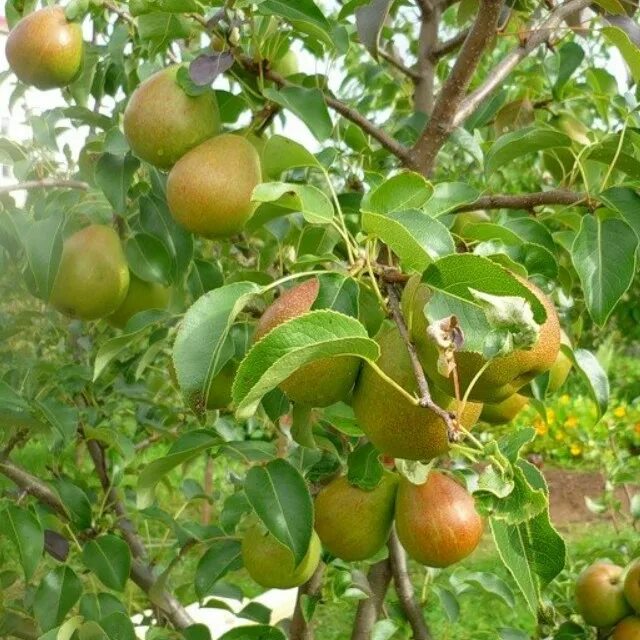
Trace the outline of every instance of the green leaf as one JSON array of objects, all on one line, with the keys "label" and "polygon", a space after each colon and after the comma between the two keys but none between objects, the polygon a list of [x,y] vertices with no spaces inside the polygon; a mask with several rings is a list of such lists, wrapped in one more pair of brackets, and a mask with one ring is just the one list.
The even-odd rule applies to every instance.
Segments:
[{"label": "green leaf", "polygon": [[129,576],[132,561],[130,549],[125,541],[115,535],[104,535],[86,543],[82,552],[82,558],[84,563],[98,578],[106,587],[118,591],[123,591]]},{"label": "green leaf", "polygon": [[384,469],[379,459],[380,453],[370,442],[357,447],[354,451],[349,454],[347,463],[348,467],[347,477],[350,484],[367,491],[373,490],[380,482],[382,478]]},{"label": "green leaf", "polygon": [[582,219],[580,230],[574,241],[572,248],[573,263],[582,284],[586,305],[593,320],[600,328],[604,325],[620,299],[630,286],[634,276],[636,265],[636,251],[638,247],[638,238],[631,227],[624,221],[612,218],[601,220],[591,215],[585,215]]},{"label": "green leaf", "polygon": [[167,12],[156,11],[140,16],[137,20],[138,34],[141,40],[148,41],[151,45],[150,49],[152,54],[158,53],[166,48],[172,40],[179,39],[188,38],[191,33],[192,28],[192,24],[187,18],[177,14]]},{"label": "green leaf", "polygon": [[108,640],[136,640],[135,630],[131,621],[124,612],[117,611],[110,614],[99,621],[100,626],[104,631]]},{"label": "green leaf", "polygon": [[360,41],[368,50],[374,59],[378,60],[378,49],[380,34],[388,15],[392,0],[370,0],[366,5],[357,9],[355,13],[357,30]]},{"label": "green leaf", "polygon": [[566,345],[562,345],[561,349],[572,361],[577,370],[587,383],[590,394],[595,403],[598,412],[597,416],[599,420],[607,411],[609,400],[609,381],[606,373],[595,355],[586,349],[577,349],[573,351]]},{"label": "green leaf", "polygon": [[434,193],[433,187],[422,175],[408,171],[404,171],[384,181],[363,198],[361,208],[364,211],[383,214],[410,209],[420,209]]},{"label": "green leaf", "polygon": [[286,640],[286,637],[282,631],[275,627],[263,625],[254,625],[252,626],[245,626],[237,627],[227,632],[220,636],[219,640]]},{"label": "green leaf", "polygon": [[67,510],[73,523],[81,530],[90,529],[92,522],[92,505],[86,493],[78,486],[66,478],[59,478],[54,481],[53,485]]},{"label": "green leaf", "polygon": [[640,178],[640,162],[636,157],[637,152],[635,147],[631,142],[631,134],[627,130],[625,136],[621,143],[620,137],[624,134],[618,133],[607,136],[598,143],[591,146],[583,157],[584,160],[588,159],[604,164],[608,168],[612,166],[618,170],[636,179]]},{"label": "green leaf", "polygon": [[282,544],[291,550],[297,566],[307,554],[313,529],[313,503],[304,479],[292,465],[283,459],[275,459],[261,467],[255,466],[248,470],[245,482],[245,492],[252,507],[271,535]]},{"label": "green leaf", "polygon": [[48,300],[56,277],[63,246],[62,232],[66,218],[61,214],[55,214],[43,220],[31,222],[25,229],[22,240],[28,265],[28,279],[32,293],[43,300]]},{"label": "green leaf", "polygon": [[303,121],[318,141],[323,142],[331,136],[333,125],[325,102],[323,93],[317,88],[312,89],[298,86],[289,86],[278,89],[269,87],[263,91],[264,97],[288,109]]},{"label": "green leaf", "polygon": [[584,50],[576,42],[566,42],[558,50],[559,63],[558,74],[554,86],[554,95],[558,95],[561,90],[578,68],[584,58]]},{"label": "green leaf", "polygon": [[157,459],[143,467],[138,477],[137,494],[137,503],[138,509],[145,509],[153,504],[156,486],[165,475],[178,466],[187,462],[206,450],[220,444],[220,438],[206,431],[198,430],[187,433],[174,443],[165,456]]},{"label": "green leaf", "polygon": [[173,13],[177,13],[198,12],[199,8],[196,0],[130,0],[129,4],[129,8],[132,16],[136,17],[147,13],[151,13],[157,11],[163,11]]},{"label": "green leaf", "polygon": [[555,130],[536,127],[529,127],[505,134],[496,140],[487,154],[485,162],[485,172],[490,174],[511,161],[524,155],[540,151],[545,149],[571,146],[571,139],[566,135]]},{"label": "green leaf", "polygon": [[254,190],[252,196],[252,201],[261,203],[276,202],[283,208],[302,213],[306,221],[313,224],[321,224],[330,222],[334,214],[333,206],[330,200],[321,190],[314,186],[279,182],[266,182],[258,185]]},{"label": "green leaf", "polygon": [[134,175],[140,164],[138,160],[130,154],[122,156],[105,153],[99,159],[95,169],[95,180],[114,209],[118,214],[125,215],[127,207],[127,195]]},{"label": "green leaf", "polygon": [[204,294],[187,310],[177,332],[173,350],[173,359],[180,388],[190,405],[201,411],[206,405],[211,382],[232,355],[229,342],[227,338],[234,320],[248,302],[263,289],[252,282],[239,282],[226,285]]},{"label": "green leaf", "polygon": [[[615,26],[605,26],[600,30],[604,37],[609,43],[617,47],[628,66],[635,83],[640,83],[640,50],[623,29]],[[619,7],[622,9],[619,14],[626,14],[624,7]],[[615,2],[615,0],[607,0],[607,2]],[[617,1],[616,4],[621,4]]]},{"label": "green leaf", "polygon": [[359,295],[360,291],[357,281],[352,278],[336,272],[327,272],[317,276],[319,284],[318,294],[315,299],[311,308],[312,310],[325,309],[330,309],[355,318],[359,317]]},{"label": "green leaf", "polygon": [[456,209],[457,207],[475,202],[480,195],[479,191],[475,188],[464,183],[456,182],[450,183],[441,183],[434,186],[433,194],[424,207],[426,212],[433,217],[438,217]]},{"label": "green leaf", "polygon": [[60,566],[45,575],[35,593],[33,603],[33,610],[35,618],[43,631],[47,631],[61,624],[67,614],[78,600],[82,592],[82,585],[80,580],[72,569],[67,566]]},{"label": "green leaf", "polygon": [[392,620],[388,618],[388,619],[379,620],[374,624],[371,635],[371,640],[388,640],[394,636],[398,630],[397,624]]},{"label": "green leaf", "polygon": [[137,314],[133,326],[129,322],[126,327],[127,332],[120,336],[113,338],[102,344],[97,353],[94,364],[93,381],[97,380],[109,363],[127,348],[149,327],[157,323],[166,317],[166,312],[158,310],[151,310],[143,313]]},{"label": "green leaf", "polygon": [[508,607],[513,608],[517,605],[514,594],[509,584],[497,575],[493,573],[485,572],[474,572],[461,569],[455,571],[450,579],[452,584],[459,590],[465,585],[477,585],[480,589],[501,599]]},{"label": "green leaf", "polygon": [[194,583],[196,593],[200,599],[211,594],[216,583],[230,571],[241,568],[242,567],[241,544],[239,540],[229,538],[217,540],[213,542],[198,563],[195,574]]},{"label": "green leaf", "polygon": [[639,239],[640,237],[640,196],[633,188],[619,186],[621,187],[612,187],[601,193],[598,197],[603,203],[620,214],[625,221],[633,228]]},{"label": "green leaf", "polygon": [[417,209],[411,209],[384,214],[380,214],[364,211],[362,215],[362,226],[365,231],[377,237],[390,246],[397,255],[406,269],[421,272],[435,259],[455,252],[455,244],[447,228],[436,219]]},{"label": "green leaf", "polygon": [[156,282],[165,285],[170,284],[172,278],[173,266],[172,259],[163,243],[156,237],[143,233],[137,233],[126,240],[125,251],[130,270],[143,281]]},{"label": "green leaf", "polygon": [[376,343],[368,337],[365,327],[355,319],[330,310],[317,310],[297,317],[274,328],[267,335],[254,345],[239,366],[233,386],[232,393],[238,417],[247,417],[253,415],[262,397],[277,386],[304,365],[322,358],[341,355],[351,355],[375,361],[380,353]]},{"label": "green leaf", "polygon": [[540,325],[547,317],[543,306],[533,293],[502,267],[486,258],[470,254],[458,254],[441,258],[429,266],[423,275],[422,281],[432,288],[433,294],[426,309],[428,319],[431,323],[453,315],[457,315],[465,336],[464,351],[484,352],[485,340],[492,331],[483,307],[469,289],[495,296],[507,296],[523,298],[530,304],[535,322]]},{"label": "green leaf", "polygon": [[22,567],[27,581],[32,578],[42,557],[44,549],[44,532],[37,517],[30,511],[11,505],[2,511],[0,519],[0,532],[9,539],[16,548],[19,561]]},{"label": "green leaf", "polygon": [[320,164],[313,154],[300,144],[281,135],[273,135],[267,141],[262,154],[262,164],[263,172],[266,177],[275,179],[279,178],[284,171],[294,168],[309,167],[320,167]]}]

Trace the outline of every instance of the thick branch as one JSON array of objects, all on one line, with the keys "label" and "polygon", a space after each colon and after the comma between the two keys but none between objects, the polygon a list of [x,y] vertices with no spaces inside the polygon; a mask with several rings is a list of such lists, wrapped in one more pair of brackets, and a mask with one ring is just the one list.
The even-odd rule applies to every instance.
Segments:
[{"label": "thick branch", "polygon": [[382,610],[386,593],[392,577],[390,560],[387,558],[373,565],[369,571],[367,576],[371,591],[371,597],[360,601],[358,606],[351,636],[351,640],[370,640],[373,627],[378,619]]},{"label": "thick branch", "polygon": [[456,207],[455,212],[475,211],[481,209],[520,209],[529,210],[539,206],[552,205],[570,205],[584,204],[590,207],[592,203],[586,193],[576,192],[560,189],[550,191],[521,194],[498,194],[482,196],[474,202]]},{"label": "thick branch", "polygon": [[[324,98],[327,105],[332,109],[361,128],[363,132],[367,133],[405,164],[410,165],[412,156],[410,150],[365,117],[355,109],[330,95],[325,93]],[[246,70],[256,75],[261,75],[274,82],[280,87],[297,86],[278,73],[257,63],[247,56],[240,55],[235,58]]]},{"label": "thick branch", "polygon": [[389,307],[394,321],[407,348],[418,387],[420,395],[420,406],[429,409],[438,415],[445,423],[450,436],[458,431],[457,426],[455,423],[455,416],[442,408],[434,402],[430,393],[429,385],[418,356],[415,346],[412,341],[404,318],[401,311],[399,298],[393,284],[387,284],[386,289],[389,300]]},{"label": "thick branch", "polygon": [[325,569],[325,565],[321,562],[309,580],[298,589],[298,593],[290,630],[290,640],[314,640],[314,634],[313,627],[307,623],[303,614],[301,601],[303,596],[311,597],[312,598],[318,596],[321,591]]},{"label": "thick branch", "polygon": [[432,113],[434,98],[435,70],[434,60],[432,56],[432,51],[437,42],[440,17],[440,6],[436,6],[430,11],[423,11],[419,34],[417,64],[420,79],[416,82],[414,96],[414,105],[416,110],[428,114]]},{"label": "thick branch", "polygon": [[85,190],[89,189],[90,185],[82,181],[47,178],[43,178],[45,179],[28,181],[11,185],[0,186],[0,194],[23,190],[29,190],[41,188],[59,188]]},{"label": "thick branch", "polygon": [[425,174],[431,174],[437,154],[452,131],[454,118],[483,53],[495,34],[503,0],[483,0],[480,4],[477,17],[463,45],[455,64],[436,101],[430,121],[413,149],[414,165]]},{"label": "thick branch", "polygon": [[389,556],[390,560],[395,588],[401,604],[407,618],[412,629],[414,640],[432,640],[432,636],[425,621],[423,613],[415,598],[413,588],[408,571],[407,564],[406,554],[399,541],[395,530],[393,530],[388,541]]},{"label": "thick branch", "polygon": [[489,72],[486,80],[481,86],[466,97],[455,114],[453,125],[458,126],[477,109],[480,104],[497,88],[502,85],[504,81],[514,68],[540,45],[546,42],[567,16],[591,5],[590,0],[572,0],[557,8],[542,22],[531,29],[531,34],[528,39],[508,54]]}]

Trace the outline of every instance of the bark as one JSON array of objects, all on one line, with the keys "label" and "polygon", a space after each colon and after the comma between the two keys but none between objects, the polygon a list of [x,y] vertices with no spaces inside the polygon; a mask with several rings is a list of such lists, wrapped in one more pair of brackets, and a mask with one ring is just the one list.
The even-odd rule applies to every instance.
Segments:
[{"label": "bark", "polygon": [[382,610],[386,593],[392,577],[390,560],[388,558],[373,565],[369,571],[368,575],[368,579],[371,589],[371,595],[368,599],[360,601],[358,606],[351,636],[351,640],[370,640],[373,627],[378,619]]}]

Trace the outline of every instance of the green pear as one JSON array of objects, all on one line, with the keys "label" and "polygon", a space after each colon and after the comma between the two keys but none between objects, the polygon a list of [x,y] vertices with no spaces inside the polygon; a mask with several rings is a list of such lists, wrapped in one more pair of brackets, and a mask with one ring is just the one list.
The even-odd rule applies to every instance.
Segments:
[{"label": "green pear", "polygon": [[209,91],[197,96],[189,96],[179,85],[176,78],[180,65],[174,65],[156,73],[140,84],[133,93],[126,107],[123,124],[126,138],[135,155],[160,169],[168,169],[190,150],[218,133],[220,128],[220,115],[215,95]]},{"label": "green pear", "polygon": [[604,628],[612,626],[631,613],[631,608],[625,598],[623,568],[607,562],[596,562],[585,569],[579,576],[576,582],[576,593],[577,609],[587,624],[597,627]]},{"label": "green pear", "polygon": [[640,614],[640,558],[632,563],[626,570],[624,585],[624,593],[627,601],[636,612]]},{"label": "green pear", "polygon": [[114,229],[104,225],[91,225],[74,234],[65,240],[58,269],[49,301],[59,311],[67,315],[85,320],[103,318],[115,312],[125,299],[129,285],[129,271],[120,240]]},{"label": "green pear", "polygon": [[346,476],[335,479],[320,491],[315,500],[315,529],[325,549],[335,556],[349,562],[368,559],[377,553],[386,543],[392,526],[398,477],[386,470],[380,482],[374,489],[367,491],[350,484]]},{"label": "green pear", "polygon": [[130,318],[140,312],[152,309],[165,309],[168,304],[170,296],[170,289],[158,283],[145,281],[130,273],[129,278],[129,286],[126,297],[122,303],[113,314],[108,317],[107,321],[114,326],[121,329],[125,327]]},{"label": "green pear", "polygon": [[292,552],[277,540],[260,525],[256,524],[247,529],[242,539],[242,555],[245,567],[253,580],[262,586],[268,588],[288,589],[299,586],[309,579],[319,564],[321,553],[321,545],[317,534],[313,531],[308,551],[301,563],[297,566]]}]

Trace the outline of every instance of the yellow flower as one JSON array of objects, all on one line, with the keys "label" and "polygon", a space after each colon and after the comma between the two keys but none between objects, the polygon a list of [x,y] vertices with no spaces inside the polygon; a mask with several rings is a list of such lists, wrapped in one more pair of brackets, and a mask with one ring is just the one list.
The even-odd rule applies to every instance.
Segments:
[{"label": "yellow flower", "polygon": [[548,423],[553,423],[555,419],[555,411],[551,408],[547,408],[546,412],[547,420]]},{"label": "yellow flower", "polygon": [[569,404],[570,402],[570,397],[568,394],[564,394],[559,398],[560,404],[561,404],[565,406]]},{"label": "yellow flower", "polygon": [[570,449],[570,451],[571,455],[575,456],[579,456],[582,452],[582,447],[577,443],[572,443]]},{"label": "yellow flower", "polygon": [[559,433],[556,433],[555,438],[557,441],[563,441],[565,438],[565,434],[561,432],[557,432]]},{"label": "yellow flower", "polygon": [[538,435],[543,436],[547,434],[548,430],[548,428],[546,424],[540,419],[536,419],[534,422],[534,426]]},{"label": "yellow flower", "polygon": [[620,406],[615,409],[613,413],[614,413],[614,416],[618,418],[622,418],[626,416],[626,409],[624,406]]},{"label": "yellow flower", "polygon": [[567,428],[571,429],[575,428],[578,424],[578,420],[575,416],[571,415],[567,420],[565,420],[564,424]]}]

